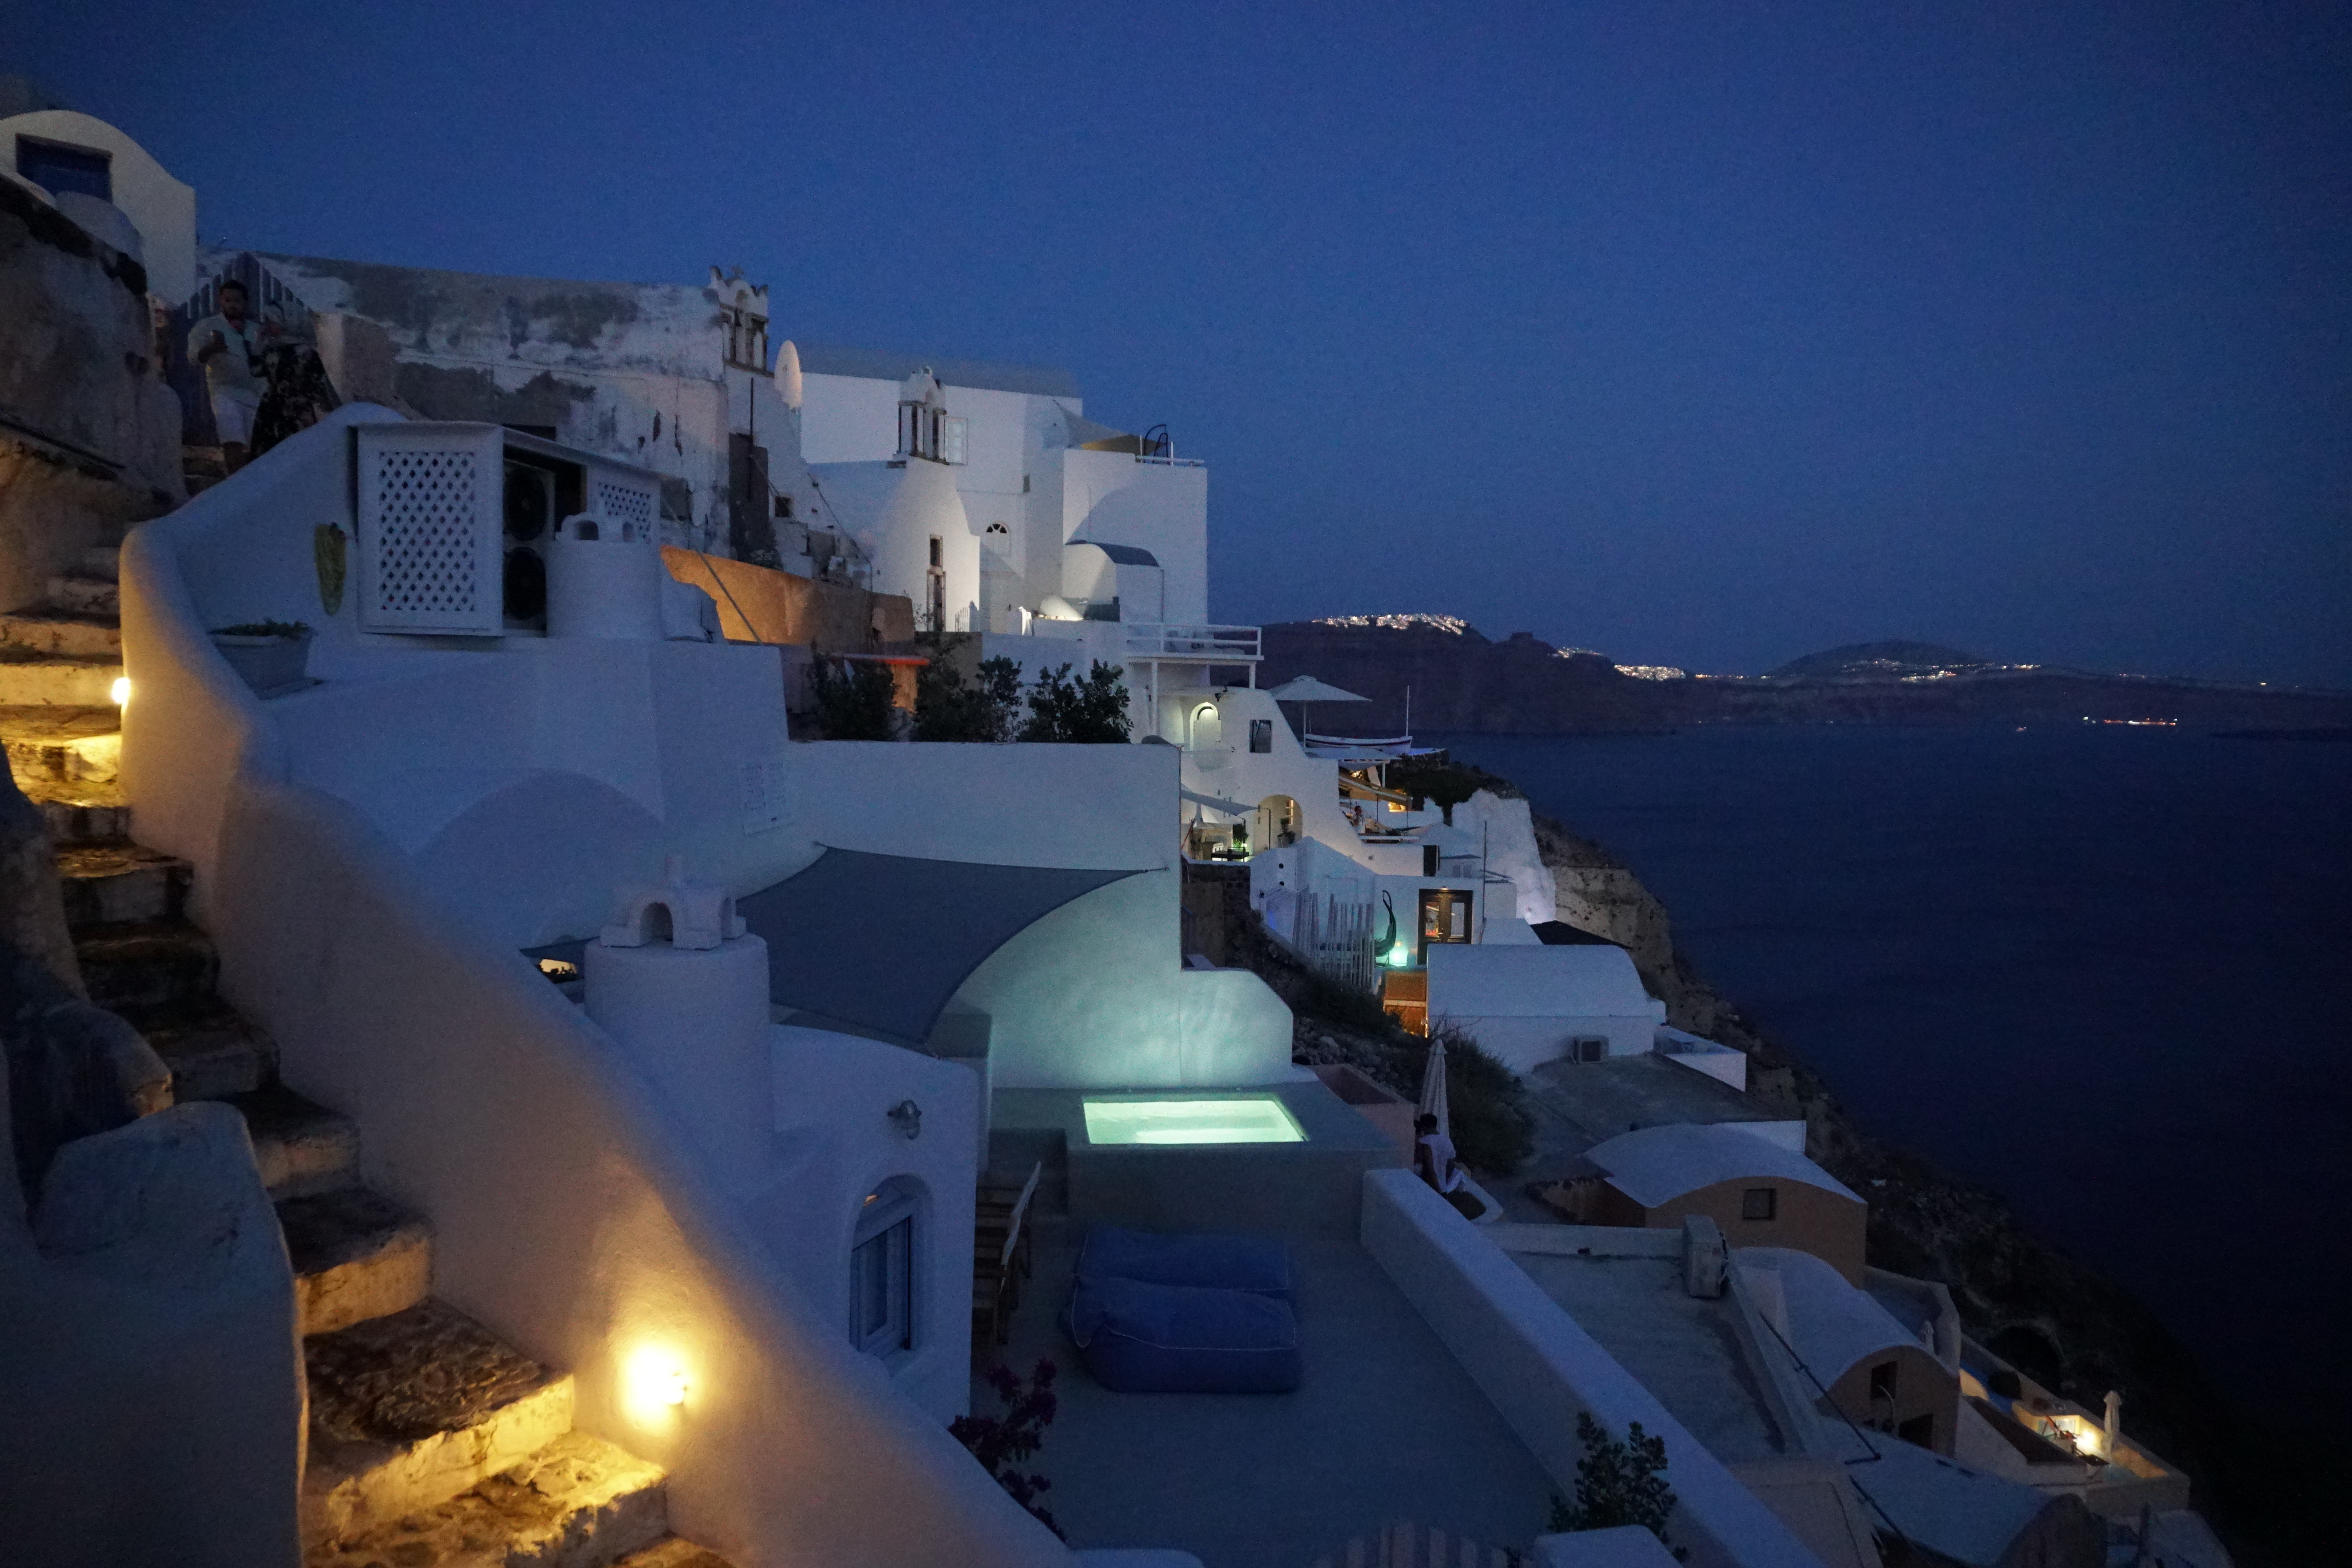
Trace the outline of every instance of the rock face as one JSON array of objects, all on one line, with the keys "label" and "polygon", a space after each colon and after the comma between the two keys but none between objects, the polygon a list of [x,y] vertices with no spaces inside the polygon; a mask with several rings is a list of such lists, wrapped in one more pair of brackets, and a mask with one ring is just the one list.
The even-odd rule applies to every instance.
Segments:
[{"label": "rock face", "polygon": [[0,180],[0,297],[10,303],[0,314],[0,403],[10,422],[0,427],[0,611],[41,601],[52,576],[67,571],[108,528],[157,515],[182,497],[179,402],[153,371],[154,334],[144,271],[136,261],[96,239],[19,183]]}]

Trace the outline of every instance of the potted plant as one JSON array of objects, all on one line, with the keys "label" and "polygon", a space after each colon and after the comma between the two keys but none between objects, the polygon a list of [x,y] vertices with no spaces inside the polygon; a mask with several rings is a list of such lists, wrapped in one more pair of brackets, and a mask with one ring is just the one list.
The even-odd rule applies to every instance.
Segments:
[{"label": "potted plant", "polygon": [[216,629],[210,633],[211,640],[226,660],[255,691],[265,694],[300,683],[306,676],[308,652],[314,632],[307,623],[267,620]]}]

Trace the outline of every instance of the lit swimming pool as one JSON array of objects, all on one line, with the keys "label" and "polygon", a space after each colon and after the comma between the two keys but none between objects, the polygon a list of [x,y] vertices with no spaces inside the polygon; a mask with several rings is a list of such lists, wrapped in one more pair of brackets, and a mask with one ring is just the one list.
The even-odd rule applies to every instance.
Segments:
[{"label": "lit swimming pool", "polygon": [[1307,1141],[1301,1125],[1277,1098],[1268,1095],[1205,1099],[1085,1100],[1084,1110],[1088,1143],[1097,1145],[1205,1145],[1295,1143]]}]

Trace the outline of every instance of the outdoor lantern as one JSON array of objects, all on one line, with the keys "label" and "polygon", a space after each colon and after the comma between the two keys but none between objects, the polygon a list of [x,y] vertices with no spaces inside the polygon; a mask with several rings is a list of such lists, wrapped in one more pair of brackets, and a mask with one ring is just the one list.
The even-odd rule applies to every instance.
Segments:
[{"label": "outdoor lantern", "polygon": [[920,1137],[921,1110],[914,1101],[908,1099],[892,1107],[887,1113],[888,1117],[904,1135],[910,1141]]}]

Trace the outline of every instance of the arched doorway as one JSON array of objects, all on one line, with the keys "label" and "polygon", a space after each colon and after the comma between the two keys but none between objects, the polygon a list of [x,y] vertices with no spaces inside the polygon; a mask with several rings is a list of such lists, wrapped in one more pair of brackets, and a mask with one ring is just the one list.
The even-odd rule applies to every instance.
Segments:
[{"label": "arched doorway", "polygon": [[1257,850],[1286,848],[1296,844],[1300,835],[1301,816],[1298,802],[1288,795],[1272,795],[1262,800],[1252,813],[1252,835]]}]

